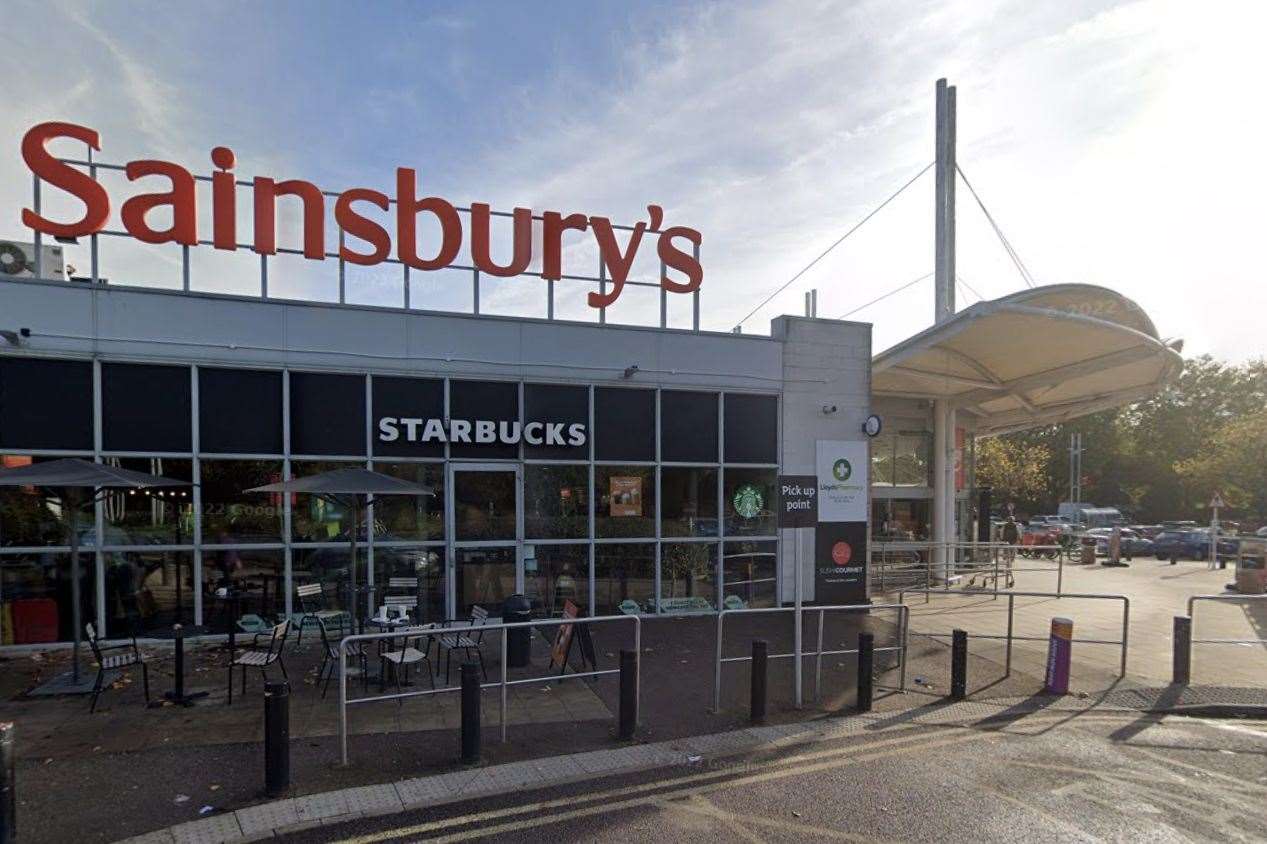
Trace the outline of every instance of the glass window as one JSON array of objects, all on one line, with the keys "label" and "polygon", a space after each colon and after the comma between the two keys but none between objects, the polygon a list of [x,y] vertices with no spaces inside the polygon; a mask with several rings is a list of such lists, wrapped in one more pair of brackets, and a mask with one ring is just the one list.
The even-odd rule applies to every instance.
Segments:
[{"label": "glass window", "polygon": [[431,419],[444,419],[444,388],[442,379],[429,379],[375,376],[373,380],[373,448],[375,454],[385,456],[443,457],[445,452],[444,442],[439,440],[421,441],[421,428],[412,442],[402,426],[395,439],[384,441],[379,429],[379,421],[386,418],[422,420],[422,424]]},{"label": "glass window", "polygon": [[420,623],[442,622],[447,618],[445,598],[447,582],[445,560],[446,549],[442,546],[414,547],[375,547],[374,563],[376,602],[381,605],[385,596],[406,594],[409,590],[394,589],[389,586],[392,578],[413,578],[412,594],[417,595],[417,589],[421,585],[424,608],[424,617]]},{"label": "glass window", "polygon": [[652,612],[655,593],[655,544],[600,544],[595,546],[595,559],[596,615],[633,614]]},{"label": "glass window", "polygon": [[276,493],[245,493],[247,489],[279,482],[282,478],[282,462],[277,460],[203,460],[200,465],[201,473],[202,543],[208,544],[276,542],[282,539],[282,517],[283,495]]},{"label": "glass window", "polygon": [[711,612],[716,609],[717,592],[716,571],[716,545],[712,543],[664,543],[661,550],[661,590],[658,610],[662,613],[678,613]]},{"label": "glass window", "polygon": [[885,541],[925,541],[931,537],[930,499],[874,499],[872,505],[872,534],[877,539]]},{"label": "glass window", "polygon": [[725,543],[723,567],[724,608],[768,607],[777,606],[777,543],[773,541],[760,542],[741,541]]},{"label": "glass window", "polygon": [[777,509],[776,491],[777,469],[752,469],[727,467],[724,472],[725,531],[727,536],[757,535],[772,535],[776,532]]},{"label": "glass window", "polygon": [[[589,459],[589,388],[575,386],[528,384],[524,386],[525,408],[525,423],[534,422],[561,424],[563,437],[568,445],[535,445],[524,442],[525,457],[539,459]],[[584,432],[583,443],[572,446],[575,425],[581,425]]]},{"label": "glass window", "polygon": [[[204,583],[204,624],[211,632],[224,633],[234,621],[240,620],[239,635],[244,628],[272,624],[285,612],[284,552],[280,550],[246,550],[223,548],[204,550],[202,560],[202,575]],[[218,591],[231,583],[239,594],[236,601]]]},{"label": "glass window", "polygon": [[290,377],[290,415],[291,453],[296,454],[327,455],[364,455],[366,450],[365,403],[365,378],[359,375],[291,372]]},{"label": "glass window", "polygon": [[505,599],[516,592],[516,553],[514,547],[494,547],[490,548],[456,548],[455,553],[457,585],[456,605],[459,617],[468,617],[474,605],[479,605],[495,616],[500,615],[502,603]]},{"label": "glass window", "polygon": [[283,431],[282,372],[276,371],[242,370],[214,368],[199,368],[199,409],[200,451],[204,453],[279,454],[283,452]]},{"label": "glass window", "polygon": [[725,397],[724,426],[725,463],[766,463],[773,464],[778,462],[778,441],[777,398],[773,396],[727,393]]},{"label": "glass window", "polygon": [[932,439],[930,433],[914,431],[900,431],[896,437],[894,457],[894,485],[899,486],[911,486],[926,487],[931,486],[932,458]]},{"label": "glass window", "polygon": [[[73,638],[71,569],[69,553],[46,553],[0,555],[0,616],[4,621],[0,626],[0,644],[33,644],[58,641],[68,641]],[[95,619],[96,596],[94,554],[80,554],[81,622],[88,623]]]},{"label": "glass window", "polygon": [[714,393],[686,392],[665,390],[661,392],[661,459],[666,462],[684,462],[715,463],[719,461],[718,442],[718,396]]},{"label": "glass window", "polygon": [[125,364],[102,364],[102,400],[103,448],[110,451],[169,452],[190,452],[192,448],[192,417],[190,368],[185,367]]},{"label": "glass window", "polygon": [[415,496],[393,495],[378,497],[374,505],[375,541],[422,540],[442,540],[444,536],[444,464],[439,463],[375,462],[374,471],[432,488],[436,494],[429,496]]},{"label": "glass window", "polygon": [[18,449],[89,450],[93,449],[93,401],[92,364],[87,362],[6,357],[0,358],[0,447]]},{"label": "glass window", "polygon": [[[106,546],[141,545],[191,545],[193,541],[193,488],[158,488],[147,490],[111,490],[105,496],[103,509],[106,522],[104,538]],[[185,481],[192,480],[192,461],[188,459],[155,458],[106,458],[106,463],[125,469]]]},{"label": "glass window", "polygon": [[194,601],[197,585],[193,579],[193,551],[107,551],[104,555],[105,598],[106,602],[106,633],[109,638],[120,638],[168,631],[174,623],[193,624]]},{"label": "glass window", "polygon": [[565,545],[528,544],[524,548],[525,593],[531,602],[534,616],[557,617],[562,614],[565,602],[570,601],[579,608],[578,615],[588,615],[589,595],[589,549],[587,544]]},{"label": "glass window", "polygon": [[892,486],[894,482],[894,451],[896,443],[896,434],[885,431],[871,440],[871,481],[873,486]]},{"label": "glass window", "polygon": [[718,469],[712,468],[663,467],[661,471],[662,536],[718,536]]},{"label": "glass window", "polygon": [[649,466],[595,466],[595,512],[596,534],[599,538],[655,537],[655,469]]},{"label": "glass window", "polygon": [[524,466],[525,486],[525,536],[529,539],[584,538],[588,536],[589,494],[587,465],[529,465]]},{"label": "glass window", "polygon": [[650,390],[598,387],[595,391],[595,453],[598,460],[650,461],[655,459],[655,392]]},{"label": "glass window", "polygon": [[[24,547],[68,544],[69,536],[63,507],[50,490],[39,488],[0,487],[0,547]],[[95,545],[95,532],[92,508],[82,508],[79,520],[80,541],[82,545]],[[17,468],[59,458],[38,456],[4,455],[0,457],[0,466],[6,469]]]},{"label": "glass window", "polygon": [[[519,387],[518,383],[486,381],[468,381],[452,380],[450,384],[450,420],[470,422],[473,429],[475,421],[490,421],[498,424],[499,434],[501,423],[506,423],[508,429],[519,422]],[[474,431],[469,436],[471,443],[450,443],[450,454],[455,457],[474,457],[492,459],[513,459],[519,457],[519,445],[499,442],[487,443],[474,443]]]},{"label": "glass window", "polygon": [[453,473],[453,491],[455,522],[455,538],[460,541],[515,540],[517,531],[516,518],[516,472],[512,469],[501,471],[466,471],[456,468]]},{"label": "glass window", "polygon": [[[353,510],[316,495],[304,494],[293,494],[291,498],[292,515],[291,520],[293,542],[317,542],[348,541],[351,537]],[[291,466],[292,478],[301,478],[343,468],[359,467],[364,464],[332,461],[292,461]],[[363,508],[359,514],[358,541],[363,541],[367,535],[366,522],[366,513]]]}]

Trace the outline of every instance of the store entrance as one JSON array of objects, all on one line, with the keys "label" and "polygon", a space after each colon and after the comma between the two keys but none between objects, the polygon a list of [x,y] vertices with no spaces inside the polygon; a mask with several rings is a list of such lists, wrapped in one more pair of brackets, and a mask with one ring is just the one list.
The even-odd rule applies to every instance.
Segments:
[{"label": "store entrance", "polygon": [[509,596],[523,589],[522,552],[523,519],[522,514],[522,468],[516,465],[498,464],[458,464],[450,464],[449,488],[451,492],[448,517],[452,535],[452,582],[454,586],[454,612],[458,618],[469,616],[472,606],[479,605],[495,616],[501,614],[502,602]]}]

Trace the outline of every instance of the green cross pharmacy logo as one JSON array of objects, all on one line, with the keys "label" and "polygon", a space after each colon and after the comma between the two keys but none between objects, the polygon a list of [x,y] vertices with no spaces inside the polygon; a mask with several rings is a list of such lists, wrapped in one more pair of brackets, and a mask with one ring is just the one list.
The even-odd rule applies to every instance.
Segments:
[{"label": "green cross pharmacy logo", "polygon": [[834,462],[832,469],[832,473],[836,480],[842,482],[846,481],[852,476],[852,467],[849,461],[843,457]]}]

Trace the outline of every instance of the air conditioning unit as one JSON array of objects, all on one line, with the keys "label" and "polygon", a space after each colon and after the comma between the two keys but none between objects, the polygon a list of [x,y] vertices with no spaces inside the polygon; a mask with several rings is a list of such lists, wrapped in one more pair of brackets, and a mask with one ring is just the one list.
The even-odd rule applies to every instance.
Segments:
[{"label": "air conditioning unit", "polygon": [[[0,279],[9,278],[36,278],[35,244],[29,242],[0,240]],[[63,251],[61,245],[42,245],[40,249],[41,262],[40,275],[46,279],[68,280]]]}]

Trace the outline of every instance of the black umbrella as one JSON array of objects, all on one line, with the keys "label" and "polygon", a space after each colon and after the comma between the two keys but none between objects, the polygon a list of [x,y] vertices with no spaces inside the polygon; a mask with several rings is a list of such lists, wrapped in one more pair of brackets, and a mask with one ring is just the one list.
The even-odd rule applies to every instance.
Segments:
[{"label": "black umbrella", "polygon": [[260,493],[293,493],[310,494],[353,511],[350,546],[350,580],[353,626],[357,624],[356,569],[356,554],[361,510],[374,502],[377,496],[392,495],[433,496],[435,491],[428,487],[358,467],[349,467],[249,489],[245,492]]},{"label": "black umbrella", "polygon": [[52,496],[58,499],[66,516],[70,535],[74,656],[73,663],[73,685],[78,686],[80,678],[79,658],[82,640],[82,620],[79,554],[78,512],[86,502],[93,501],[106,489],[145,489],[163,487],[190,486],[189,482],[155,476],[76,458],[68,458],[36,463],[22,467],[0,471],[0,486],[41,487],[51,490]]}]

